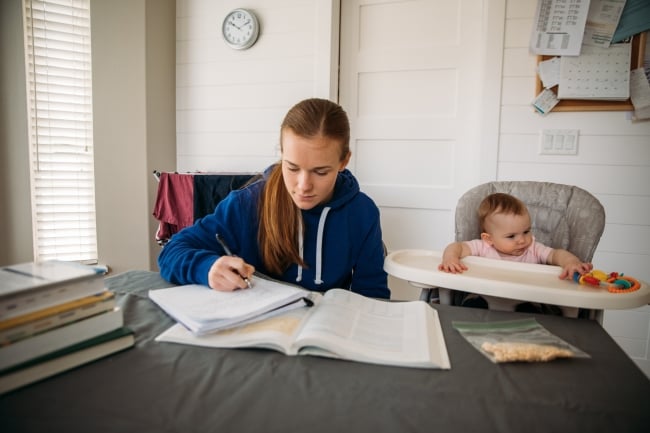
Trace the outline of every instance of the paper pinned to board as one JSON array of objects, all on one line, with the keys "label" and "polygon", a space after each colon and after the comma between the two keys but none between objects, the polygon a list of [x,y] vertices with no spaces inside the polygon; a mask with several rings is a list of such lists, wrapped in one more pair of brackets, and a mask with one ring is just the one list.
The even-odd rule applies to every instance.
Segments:
[{"label": "paper pinned to board", "polygon": [[631,43],[624,43],[620,44],[614,44],[607,48],[583,45],[581,54],[577,56],[562,56],[560,63],[560,81],[558,91],[558,99],[565,99],[625,100],[629,98],[630,86]]},{"label": "paper pinned to board", "polygon": [[634,35],[640,33],[650,30],[650,21],[648,18],[650,15],[650,2],[647,0],[627,0],[621,15],[618,26],[612,38],[612,43],[621,42]]},{"label": "paper pinned to board", "polygon": [[538,73],[541,80],[544,88],[548,89],[553,87],[559,83],[560,79],[560,57],[554,57],[551,59],[543,61],[538,64]]},{"label": "paper pinned to board", "polygon": [[634,107],[634,114],[635,120],[650,119],[650,84],[646,75],[644,68],[638,68],[631,71],[630,78],[630,98]]},{"label": "paper pinned to board", "polygon": [[535,108],[540,114],[545,115],[549,113],[559,102],[559,100],[553,91],[548,89],[544,89],[535,99],[532,103]]},{"label": "paper pinned to board", "polygon": [[529,46],[531,54],[544,55],[562,55],[575,56],[580,54],[587,17],[589,10],[589,0],[568,3],[564,0],[538,0],[533,29]]},{"label": "paper pinned to board", "polygon": [[621,15],[627,0],[591,0],[583,39],[583,43],[587,45],[605,47],[609,47],[620,20]]}]

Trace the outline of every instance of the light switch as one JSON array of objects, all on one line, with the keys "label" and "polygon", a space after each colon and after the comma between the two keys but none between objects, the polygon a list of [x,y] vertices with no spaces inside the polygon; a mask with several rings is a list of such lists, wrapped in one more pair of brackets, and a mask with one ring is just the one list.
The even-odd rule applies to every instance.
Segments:
[{"label": "light switch", "polygon": [[539,154],[546,155],[577,155],[578,139],[579,130],[572,130],[564,129],[560,130],[552,129],[541,131],[540,137]]},{"label": "light switch", "polygon": [[565,136],[564,143],[564,148],[567,153],[571,152],[575,150],[575,142],[576,136],[570,134]]},{"label": "light switch", "polygon": [[554,143],[553,142],[553,135],[547,134],[543,134],[542,137],[542,150],[545,151],[551,151],[553,148]]}]

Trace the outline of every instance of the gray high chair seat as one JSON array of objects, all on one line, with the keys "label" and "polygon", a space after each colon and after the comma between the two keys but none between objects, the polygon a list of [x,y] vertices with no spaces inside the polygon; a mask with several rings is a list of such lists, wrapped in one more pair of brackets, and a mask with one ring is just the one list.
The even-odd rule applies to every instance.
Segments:
[{"label": "gray high chair seat", "polygon": [[[455,241],[465,241],[480,238],[480,230],[477,211],[480,203],[487,195],[498,192],[510,194],[518,198],[526,204],[531,218],[532,230],[536,240],[550,247],[565,249],[572,253],[585,262],[591,262],[605,226],[605,211],[601,203],[590,193],[576,186],[546,182],[530,181],[494,181],[479,185],[469,190],[461,196],[457,204],[455,215]],[[527,301],[482,296],[487,302],[490,309],[513,311],[517,305]],[[440,303],[457,305],[460,297],[450,289],[438,288]],[[578,309],[561,308],[565,316],[578,316]],[[431,298],[435,290],[431,289],[424,289],[421,299]]]}]

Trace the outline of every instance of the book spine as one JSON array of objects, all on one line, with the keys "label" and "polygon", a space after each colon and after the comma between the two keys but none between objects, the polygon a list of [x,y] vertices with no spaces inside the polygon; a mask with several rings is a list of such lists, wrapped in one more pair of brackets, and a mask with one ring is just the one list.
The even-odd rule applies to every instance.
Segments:
[{"label": "book spine", "polygon": [[21,340],[73,322],[86,318],[114,309],[117,303],[113,297],[103,300],[46,316],[23,324],[5,329],[0,329],[0,346],[14,343]]},{"label": "book spine", "polygon": [[73,368],[107,356],[126,349],[134,345],[134,338],[133,334],[128,334],[88,347],[48,360],[0,375],[0,394],[2,394],[21,387],[55,375],[64,372]]},{"label": "book spine", "polygon": [[0,320],[5,320],[45,308],[84,297],[100,293],[105,291],[103,277],[99,275],[81,280],[74,283],[51,286],[46,287],[40,290],[34,290],[5,297],[0,297]]},{"label": "book spine", "polygon": [[0,331],[6,329],[11,328],[31,322],[40,319],[67,311],[110,299],[114,297],[114,293],[110,291],[104,291],[104,292],[80,298],[67,302],[62,303],[25,314],[4,320],[0,320]]},{"label": "book spine", "polygon": [[28,360],[113,330],[123,326],[123,315],[121,310],[117,308],[110,311],[103,313],[72,323],[63,326],[5,346],[0,347],[0,370],[19,364]]}]

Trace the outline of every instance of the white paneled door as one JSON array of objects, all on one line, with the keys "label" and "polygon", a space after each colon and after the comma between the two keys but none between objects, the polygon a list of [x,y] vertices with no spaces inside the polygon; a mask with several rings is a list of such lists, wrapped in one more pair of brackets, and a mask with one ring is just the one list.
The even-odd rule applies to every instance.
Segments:
[{"label": "white paneled door", "polygon": [[[486,86],[500,86],[499,82],[487,83],[486,54],[489,50],[486,26],[490,16],[485,0],[343,0],[341,6],[339,100],[351,118],[353,158],[350,167],[362,184],[362,190],[369,194],[381,208],[385,241],[390,249],[407,248],[423,248],[440,249],[453,238],[453,214],[458,196],[481,180],[481,173],[496,172],[496,155],[485,157],[491,146],[485,135],[497,129],[497,125],[486,125],[485,108],[491,106],[498,112],[498,100],[487,101],[486,96],[499,93],[486,91]],[[496,37],[497,49],[501,50],[501,41]]]}]

